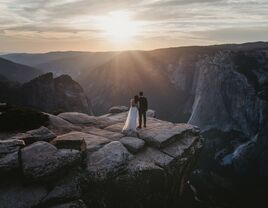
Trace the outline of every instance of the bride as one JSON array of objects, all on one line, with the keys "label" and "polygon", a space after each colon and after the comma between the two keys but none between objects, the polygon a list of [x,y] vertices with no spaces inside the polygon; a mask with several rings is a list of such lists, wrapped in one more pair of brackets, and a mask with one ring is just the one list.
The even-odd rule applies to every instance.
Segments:
[{"label": "bride", "polygon": [[130,107],[126,121],[124,126],[122,130],[123,133],[129,134],[134,133],[134,134],[137,133],[137,128],[136,130],[137,125],[138,107],[139,97],[137,95],[134,97],[135,98],[130,100]]}]

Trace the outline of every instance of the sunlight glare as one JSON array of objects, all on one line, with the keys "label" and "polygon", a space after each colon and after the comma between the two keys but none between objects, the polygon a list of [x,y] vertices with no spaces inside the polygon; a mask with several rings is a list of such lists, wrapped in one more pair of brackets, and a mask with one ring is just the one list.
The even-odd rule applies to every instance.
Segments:
[{"label": "sunlight glare", "polygon": [[104,32],[105,37],[113,41],[128,41],[136,35],[137,35],[138,31],[137,23],[131,20],[129,14],[126,12],[113,12],[108,15],[99,19],[99,24],[101,28]]}]

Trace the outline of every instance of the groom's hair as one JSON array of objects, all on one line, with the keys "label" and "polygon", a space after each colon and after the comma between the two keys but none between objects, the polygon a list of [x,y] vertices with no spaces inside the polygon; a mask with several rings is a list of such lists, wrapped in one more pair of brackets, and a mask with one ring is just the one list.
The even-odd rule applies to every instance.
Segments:
[{"label": "groom's hair", "polygon": [[138,95],[143,96],[143,92],[142,91],[138,93],[140,94]]}]

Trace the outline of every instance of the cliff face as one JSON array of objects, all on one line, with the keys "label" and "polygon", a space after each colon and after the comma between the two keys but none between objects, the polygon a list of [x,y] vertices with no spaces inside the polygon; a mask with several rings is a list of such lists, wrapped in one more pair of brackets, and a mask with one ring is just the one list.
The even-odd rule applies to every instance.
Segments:
[{"label": "cliff face", "polygon": [[22,90],[22,94],[26,99],[23,101],[25,105],[30,106],[37,107],[41,109],[46,112],[59,111],[75,111],[87,113],[91,114],[92,113],[89,102],[87,98],[84,93],[82,88],[77,82],[73,81],[71,77],[67,75],[62,75],[54,79],[52,73],[48,73],[38,77],[23,85],[21,89]]},{"label": "cliff face", "polygon": [[[263,193],[260,187],[264,187],[261,183],[267,184],[267,166],[262,161],[267,161],[266,148],[267,129],[267,109],[268,57],[266,48],[234,48],[227,50],[217,50],[212,53],[196,56],[195,60],[186,56],[181,58],[177,65],[171,65],[169,71],[169,76],[171,81],[176,87],[182,96],[187,94],[185,102],[180,104],[181,113],[189,116],[188,123],[200,126],[202,133],[206,139],[198,164],[197,169],[193,174],[192,181],[203,198],[211,203],[219,202],[226,206],[237,203],[236,206],[242,206],[241,203],[247,204],[247,202],[252,201],[258,196],[257,201],[263,200]],[[251,189],[259,189],[258,193],[252,194],[248,200],[239,200],[249,193]],[[222,193],[228,197],[222,197]]]},{"label": "cliff face", "polygon": [[[186,72],[187,64],[182,63],[190,60],[181,60],[181,63],[170,68],[170,79],[179,91],[188,92],[188,97],[185,102],[180,104],[184,110],[184,113],[190,115],[188,122],[200,126],[203,132],[211,130],[218,130],[224,132],[239,132],[248,137],[255,135],[258,129],[260,120],[263,116],[262,111],[264,103],[263,98],[258,95],[264,93],[262,88],[267,82],[268,76],[266,68],[268,64],[268,59],[264,51],[255,51],[243,58],[247,60],[252,59],[257,63],[249,69],[252,74],[252,78],[245,75],[245,70],[237,57],[248,53],[244,52],[221,51],[211,55],[205,55],[197,60],[194,65],[190,67],[190,70]],[[254,75],[257,80],[254,80],[259,87],[255,86],[252,80]]]},{"label": "cliff face", "polygon": [[92,115],[92,110],[90,104],[90,102],[84,93],[82,87],[69,76],[67,75],[62,75],[54,79],[52,73],[47,73],[36,78],[22,85],[12,83],[7,81],[5,82],[1,82],[3,88],[0,92],[0,96],[3,101],[19,105],[36,108],[43,111],[48,112],[53,112],[74,111],[87,113]]},{"label": "cliff face", "polygon": [[71,112],[65,112],[57,116],[49,115],[50,122],[48,128],[44,127],[15,135],[5,140],[0,140],[0,171],[1,175],[0,202],[2,208],[17,207],[17,208],[26,207],[128,207],[175,207],[180,205],[181,196],[184,191],[189,176],[201,147],[201,138],[197,127],[187,124],[177,124],[148,117],[148,127],[139,131],[137,137],[129,137],[121,133],[122,128],[128,112],[112,113],[98,117],[90,116],[86,114]]}]

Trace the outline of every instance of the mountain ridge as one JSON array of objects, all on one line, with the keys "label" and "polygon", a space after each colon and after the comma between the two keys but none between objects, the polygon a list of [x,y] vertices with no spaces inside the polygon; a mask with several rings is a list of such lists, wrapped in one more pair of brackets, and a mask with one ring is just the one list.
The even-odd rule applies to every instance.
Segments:
[{"label": "mountain ridge", "polygon": [[11,52],[0,54],[0,56],[8,56],[13,54],[14,55],[20,55],[18,54],[25,55],[41,55],[57,53],[109,53],[118,52],[116,53],[131,51],[152,51],[166,49],[170,49],[174,48],[176,49],[180,48],[197,47],[205,47],[232,46],[239,46],[237,45],[244,46],[250,46],[260,44],[260,45],[267,44],[267,46],[263,46],[268,48],[268,41],[250,41],[252,42],[234,43],[223,43],[207,45],[194,45],[180,46],[168,47],[164,47],[152,49],[145,50],[139,49],[123,50],[119,50],[95,51],[74,51],[70,50],[58,51],[38,52]]},{"label": "mountain ridge", "polygon": [[43,72],[38,69],[25,65],[16,63],[6,59],[2,58],[0,58],[0,74],[7,78],[8,80],[13,81],[17,81],[22,83],[30,80],[37,76],[42,74]]}]

